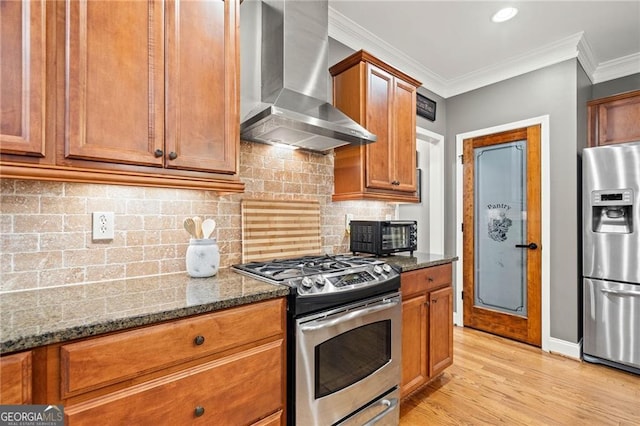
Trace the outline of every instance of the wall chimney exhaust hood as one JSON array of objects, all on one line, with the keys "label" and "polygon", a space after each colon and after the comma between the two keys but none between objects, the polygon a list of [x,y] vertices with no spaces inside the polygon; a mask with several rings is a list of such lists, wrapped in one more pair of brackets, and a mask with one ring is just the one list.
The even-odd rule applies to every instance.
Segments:
[{"label": "wall chimney exhaust hood", "polygon": [[376,141],[376,136],[327,102],[330,82],[328,72],[328,1],[245,0],[241,7],[241,117],[241,139],[270,144],[284,144],[307,150],[326,153],[334,148],[345,145],[360,145]]}]

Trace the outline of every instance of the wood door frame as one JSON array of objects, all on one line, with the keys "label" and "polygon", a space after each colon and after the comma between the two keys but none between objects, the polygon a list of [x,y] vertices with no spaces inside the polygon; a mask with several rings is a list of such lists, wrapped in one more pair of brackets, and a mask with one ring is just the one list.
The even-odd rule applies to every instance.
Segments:
[{"label": "wood door frame", "polygon": [[[463,266],[464,274],[463,290],[468,296],[464,304],[463,320],[472,327],[537,346],[541,346],[541,248],[534,250],[526,250],[523,274],[526,276],[526,296],[523,300],[525,315],[473,303],[469,304],[469,300],[478,300],[477,287],[476,279],[480,278],[476,273],[482,254],[476,251],[476,242],[487,237],[479,238],[485,231],[479,230],[481,218],[478,203],[479,185],[477,172],[476,149],[503,149],[508,144],[514,144],[524,140],[523,165],[523,207],[526,211],[526,218],[520,239],[516,234],[509,245],[513,251],[513,244],[538,243],[541,238],[540,213],[540,147],[541,143],[540,124],[508,131],[501,132],[464,140],[464,203],[463,201],[465,231],[463,248],[464,258]],[[519,203],[513,199],[497,198],[503,202]],[[486,277],[484,284],[489,284],[486,280],[492,281],[490,277]],[[507,281],[507,285],[516,283]],[[507,191],[514,188],[507,186]]]},{"label": "wood door frame", "polygon": [[542,251],[541,274],[541,329],[542,335],[541,348],[545,351],[550,351],[550,261],[551,257],[550,236],[550,165],[549,152],[550,148],[549,137],[549,114],[538,117],[468,132],[456,135],[456,239],[457,255],[459,259],[456,263],[456,311],[454,316],[456,325],[463,326],[463,303],[462,299],[463,267],[463,235],[461,228],[463,221],[463,167],[460,159],[463,152],[463,143],[465,139],[537,125],[541,125],[541,224],[542,230],[541,247],[545,247]]}]

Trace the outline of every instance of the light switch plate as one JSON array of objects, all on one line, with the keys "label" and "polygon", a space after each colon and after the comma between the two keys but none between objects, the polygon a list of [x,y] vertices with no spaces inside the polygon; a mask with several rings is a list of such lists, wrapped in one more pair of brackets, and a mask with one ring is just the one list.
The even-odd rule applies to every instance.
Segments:
[{"label": "light switch plate", "polygon": [[114,212],[94,212],[93,215],[92,240],[96,241],[109,240],[114,240],[115,223]]}]

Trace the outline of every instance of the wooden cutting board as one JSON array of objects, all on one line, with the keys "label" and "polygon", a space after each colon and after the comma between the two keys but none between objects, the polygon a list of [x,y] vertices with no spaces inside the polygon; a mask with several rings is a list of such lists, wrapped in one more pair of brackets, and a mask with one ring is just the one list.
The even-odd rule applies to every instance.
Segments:
[{"label": "wooden cutting board", "polygon": [[307,255],[321,255],[320,210],[319,202],[314,200],[278,200],[246,199],[241,201],[242,229],[242,262],[261,261],[297,257]]}]

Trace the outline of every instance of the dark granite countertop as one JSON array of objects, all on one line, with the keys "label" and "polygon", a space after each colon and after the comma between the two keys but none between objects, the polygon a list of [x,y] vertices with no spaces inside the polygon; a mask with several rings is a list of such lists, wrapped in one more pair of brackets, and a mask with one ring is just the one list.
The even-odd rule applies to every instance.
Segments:
[{"label": "dark granite countertop", "polygon": [[408,253],[401,253],[379,258],[390,264],[399,267],[403,273],[404,272],[445,264],[458,260],[458,256],[435,254],[418,252],[414,252],[412,256]]},{"label": "dark granite countertop", "polygon": [[192,278],[183,273],[38,289],[0,294],[0,355],[54,343],[61,342],[203,313],[287,295],[288,287],[262,282],[226,269],[220,269],[216,276],[209,278]]}]

